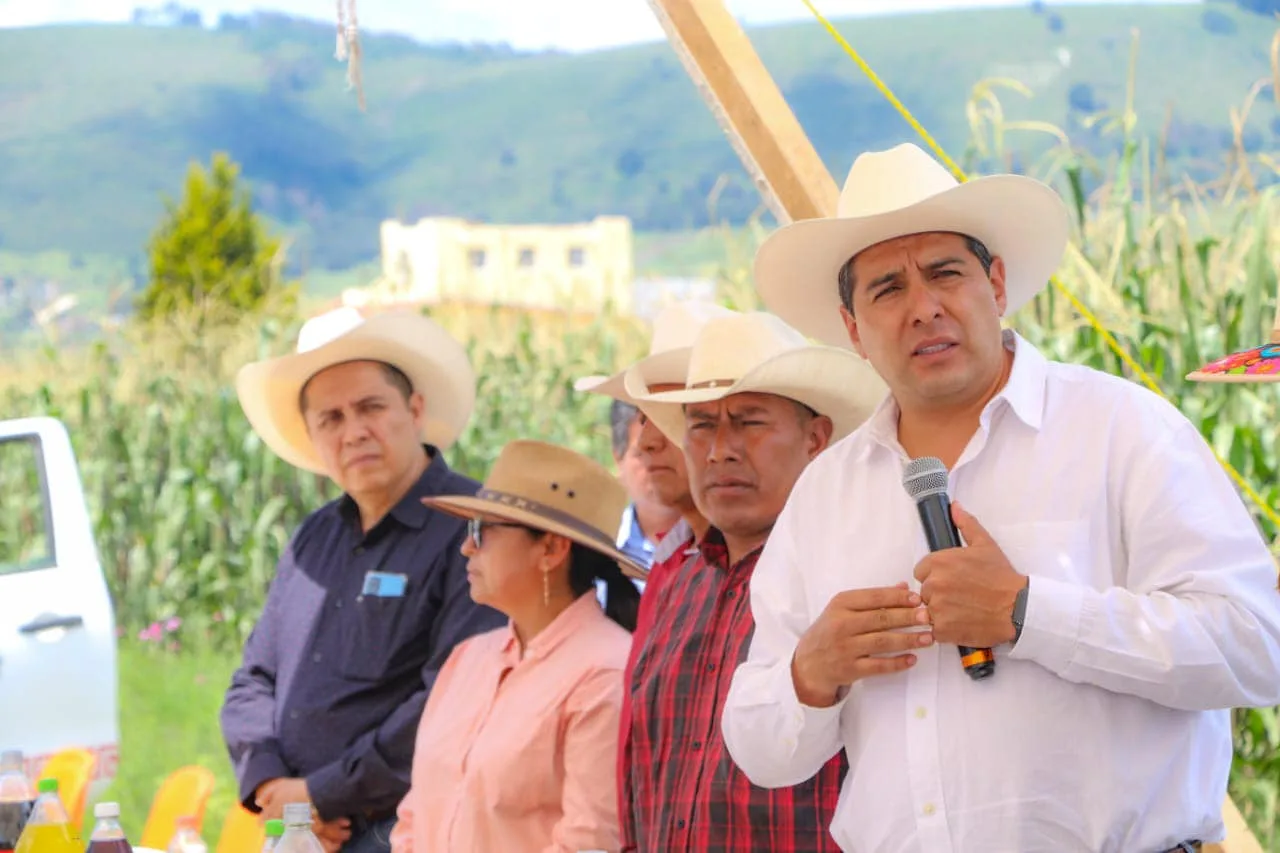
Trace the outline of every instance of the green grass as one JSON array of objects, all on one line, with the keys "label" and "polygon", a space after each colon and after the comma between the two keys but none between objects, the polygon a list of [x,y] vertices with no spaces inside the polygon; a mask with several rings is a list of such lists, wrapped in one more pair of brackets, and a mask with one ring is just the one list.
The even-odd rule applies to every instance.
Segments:
[{"label": "green grass", "polygon": [[[427,47],[394,37],[369,36],[365,43],[366,115],[344,86],[344,66],[332,60],[333,27],[274,20],[247,32],[96,26],[0,30],[6,120],[0,128],[0,161],[23,165],[0,171],[0,250],[136,256],[160,214],[160,193],[176,193],[189,162],[225,148],[246,170],[262,210],[299,238],[295,256],[309,267],[347,268],[375,255],[380,219],[446,213],[502,221],[571,221],[606,213],[629,214],[641,231],[681,231],[714,222],[704,200],[719,179],[728,176],[716,213],[740,225],[760,204],[736,157],[669,45],[660,43],[580,55],[515,55],[491,49]],[[1220,158],[1229,121],[1221,104],[1238,102],[1253,80],[1266,75],[1271,22],[1222,3],[1213,7],[1237,28],[1233,35],[1211,35],[1201,28],[1201,6],[1065,7],[1038,15],[1027,7],[838,21],[843,32],[945,146],[959,151],[969,135],[961,105],[981,78],[1009,75],[1030,84],[1034,98],[1006,105],[1012,117],[1026,115],[1078,127],[1085,114],[1068,106],[1070,87],[1085,84],[1097,109],[1121,103],[1130,28],[1140,29],[1145,47],[1137,75],[1140,128],[1155,134],[1173,106],[1172,156]],[[751,30],[752,40],[834,175],[842,178],[856,152],[908,140],[913,134],[816,22]],[[1267,100],[1249,121],[1254,143],[1270,148],[1275,105]],[[1061,16],[1063,31],[1050,32],[1049,14]]]},{"label": "green grass", "polygon": [[[203,836],[213,850],[227,810],[238,800],[235,780],[219,727],[218,714],[231,674],[240,661],[229,652],[190,651],[174,655],[157,650],[135,640],[125,639],[119,645],[120,749],[117,776],[98,799],[119,802],[126,835],[138,843],[154,796],[166,776],[183,765],[197,764],[214,772],[217,782],[207,808]],[[92,831],[92,803],[86,806],[85,837]]]}]

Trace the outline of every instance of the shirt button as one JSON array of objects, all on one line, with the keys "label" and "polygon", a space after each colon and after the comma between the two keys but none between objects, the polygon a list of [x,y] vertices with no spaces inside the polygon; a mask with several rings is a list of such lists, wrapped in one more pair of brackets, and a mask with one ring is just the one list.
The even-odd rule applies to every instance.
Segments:
[{"label": "shirt button", "polygon": [[927,803],[923,808],[924,815],[928,816],[932,816],[935,812],[935,806],[931,803]]},{"label": "shirt button", "polygon": [[323,656],[319,653],[315,653],[313,656],[313,661],[317,663],[321,662]]},{"label": "shirt button", "polygon": [[927,709],[922,706],[916,708],[915,712],[915,716],[919,719],[924,719],[927,715]]},{"label": "shirt button", "polygon": [[726,598],[731,600],[735,598],[736,594],[734,590],[729,590],[726,594]]},{"label": "shirt button", "polygon": [[718,666],[714,663],[710,663],[709,665],[708,663],[708,671],[711,672],[715,672]]},{"label": "shirt button", "polygon": [[686,825],[686,821],[680,818],[677,822],[677,829],[684,829]]},{"label": "shirt button", "polygon": [[363,546],[356,546],[353,550],[354,555],[359,555],[363,554],[365,550]]},{"label": "shirt button", "polygon": [[692,749],[696,751],[701,750],[702,746],[702,741],[694,741],[692,744]]},{"label": "shirt button", "polygon": [[294,711],[290,711],[290,718],[296,720],[298,717],[298,712]]},{"label": "shirt button", "polygon": [[334,605],[336,609],[341,609],[342,607],[342,603],[340,600],[335,602],[335,605]]}]

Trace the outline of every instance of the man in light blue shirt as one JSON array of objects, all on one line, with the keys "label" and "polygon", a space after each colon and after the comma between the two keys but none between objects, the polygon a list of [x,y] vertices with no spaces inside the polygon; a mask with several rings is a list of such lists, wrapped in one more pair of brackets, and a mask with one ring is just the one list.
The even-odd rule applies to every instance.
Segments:
[{"label": "man in light blue shirt", "polygon": [[[623,514],[615,545],[622,551],[646,567],[652,564],[656,541],[681,520],[679,509],[658,502],[636,445],[642,428],[637,408],[626,402],[614,399],[610,408],[610,417],[612,452],[620,479],[632,500]],[[643,581],[635,581],[638,588],[643,591]]]}]

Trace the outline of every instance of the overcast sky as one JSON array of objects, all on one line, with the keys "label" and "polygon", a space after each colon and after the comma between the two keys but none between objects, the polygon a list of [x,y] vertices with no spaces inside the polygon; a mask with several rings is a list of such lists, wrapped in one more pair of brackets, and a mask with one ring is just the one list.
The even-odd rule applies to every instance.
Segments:
[{"label": "overcast sky", "polygon": [[[400,32],[422,41],[474,41],[505,42],[522,49],[555,47],[574,52],[663,39],[647,0],[357,0],[357,12],[362,28]],[[127,22],[135,6],[162,7],[164,0],[0,0],[0,27],[86,21]],[[1027,0],[814,0],[814,5],[827,17],[885,13],[890,10],[919,12],[944,9],[1029,5]],[[181,6],[201,9],[207,23],[213,23],[222,12],[243,13],[257,8],[336,22],[336,0],[273,0],[265,3],[252,0],[185,0]],[[747,25],[809,19],[813,16],[800,0],[726,0],[729,9]],[[1077,5],[1080,0],[1050,0],[1049,5]],[[1198,2],[1202,0],[1160,0],[1164,2]],[[1117,0],[1091,0],[1095,3],[1109,3]],[[1122,0],[1131,3],[1151,0]]]}]

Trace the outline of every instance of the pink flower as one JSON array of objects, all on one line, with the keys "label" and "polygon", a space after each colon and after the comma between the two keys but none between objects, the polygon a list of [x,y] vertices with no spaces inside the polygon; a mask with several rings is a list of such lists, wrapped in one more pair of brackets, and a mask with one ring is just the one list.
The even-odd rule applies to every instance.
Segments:
[{"label": "pink flower", "polygon": [[165,627],[166,631],[171,632],[178,630],[182,623],[181,617],[172,617],[166,622]]}]

